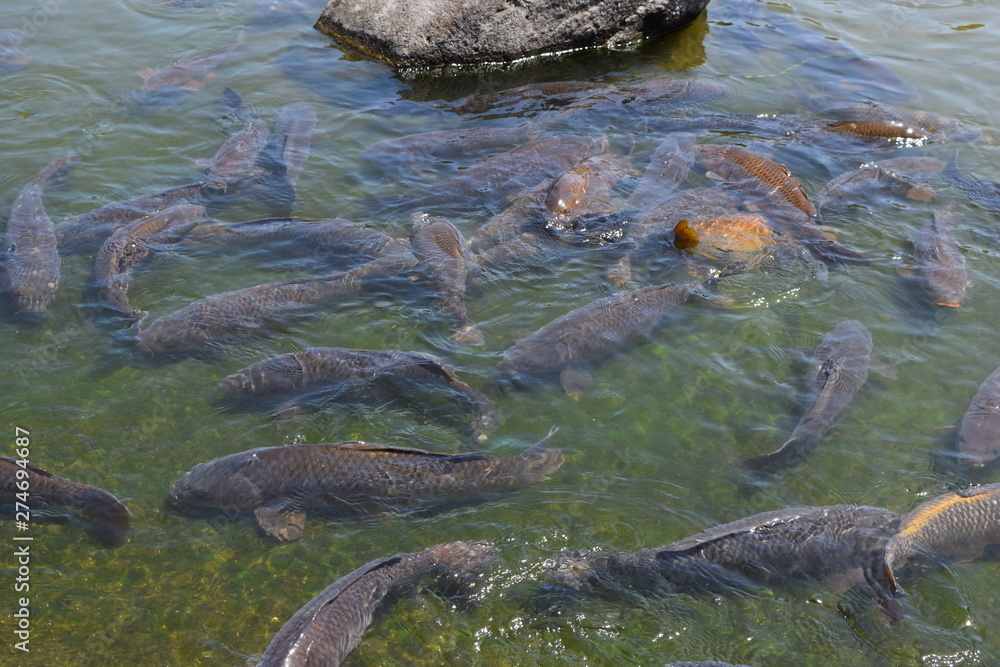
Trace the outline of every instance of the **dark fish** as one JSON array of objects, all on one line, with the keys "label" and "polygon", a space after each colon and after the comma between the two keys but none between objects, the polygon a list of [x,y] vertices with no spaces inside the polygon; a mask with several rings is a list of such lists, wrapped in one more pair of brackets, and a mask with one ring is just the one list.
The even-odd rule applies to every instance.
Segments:
[{"label": "dark fish", "polygon": [[727,182],[751,201],[751,208],[762,208],[781,230],[800,240],[816,257],[828,262],[864,264],[870,261],[855,251],[833,242],[824,235],[816,222],[816,209],[798,182],[785,166],[749,149],[734,145],[697,145],[694,150],[697,158],[707,170],[708,176]]},{"label": "dark fish", "polygon": [[60,253],[79,253],[96,252],[113,233],[120,228],[139,219],[182,203],[204,204],[207,195],[204,183],[198,182],[134,197],[130,199],[110,203],[62,223],[56,227],[57,242]]},{"label": "dark fish", "polygon": [[22,503],[34,510],[43,510],[50,507],[68,507],[77,511],[94,523],[98,531],[98,535],[107,546],[117,546],[124,543],[129,531],[130,513],[120,501],[107,491],[67,479],[27,464],[23,466],[13,458],[0,455],[0,503]]},{"label": "dark fish", "polygon": [[881,161],[864,163],[859,167],[844,173],[830,180],[816,197],[816,206],[823,207],[835,199],[847,196],[879,190],[886,190],[892,194],[920,201],[930,201],[933,197],[933,190],[921,181],[940,172],[945,168],[946,163],[936,158],[921,156],[906,156]]},{"label": "dark fish", "polygon": [[530,143],[495,156],[459,172],[435,186],[422,195],[413,196],[407,195],[374,199],[376,206],[404,206],[421,209],[436,206],[456,206],[471,207],[490,206],[511,195],[530,188],[561,173],[586,156],[604,150],[607,146],[606,140],[582,136],[563,135]]},{"label": "dark fish", "polygon": [[934,212],[921,231],[919,239],[915,246],[915,264],[901,267],[897,271],[903,276],[917,281],[922,289],[936,305],[959,308],[964,295],[968,281],[965,261],[949,228],[950,224],[955,222],[960,218],[954,212],[939,209]]},{"label": "dark fish", "polygon": [[104,244],[98,254],[94,270],[94,287],[96,303],[120,317],[135,321],[140,320],[146,313],[131,306],[127,295],[131,285],[131,270],[151,253],[155,245],[177,242],[201,220],[205,218],[205,208],[194,204],[179,204],[159,213],[144,217],[116,231]]},{"label": "dark fish", "polygon": [[832,427],[836,416],[848,405],[867,378],[871,362],[872,339],[870,333],[860,322],[849,320],[841,323],[831,332],[827,334],[813,351],[810,363],[811,368],[806,378],[807,394],[803,416],[787,441],[775,452],[745,460],[742,465],[747,470],[779,470],[799,465],[817,450],[825,436]]},{"label": "dark fish", "polygon": [[521,113],[529,111],[539,111],[568,105],[595,91],[605,91],[610,89],[608,85],[592,82],[563,81],[531,84],[507,90],[473,96],[458,104],[442,105],[457,114],[480,114],[508,107],[515,107],[514,111]]},{"label": "dark fish", "polygon": [[945,493],[918,506],[903,518],[899,531],[890,540],[885,557],[885,568],[892,579],[913,557],[934,558],[946,558],[958,561],[972,560],[982,555],[986,546],[1000,543],[1000,484],[989,484]]},{"label": "dark fish", "polygon": [[962,419],[956,442],[957,458],[961,464],[975,468],[982,468],[994,461],[1000,454],[1000,368],[998,368],[980,386]]},{"label": "dark fish", "polygon": [[138,331],[137,346],[140,352],[156,355],[179,355],[216,350],[237,341],[265,335],[271,331],[285,329],[294,318],[315,310],[316,306],[357,294],[371,282],[396,274],[414,265],[417,261],[406,247],[393,241],[396,249],[353,269],[319,278],[264,284],[206,297],[154,321],[147,327]]},{"label": "dark fish", "polygon": [[224,98],[227,104],[244,124],[244,128],[230,136],[211,159],[205,162],[205,184],[207,188],[224,192],[231,186],[241,181],[262,174],[256,166],[257,161],[266,146],[270,130],[265,122],[247,106],[238,93],[227,87],[224,91]]},{"label": "dark fish", "polygon": [[24,37],[23,33],[19,30],[15,29],[0,30],[0,62],[15,65],[21,65],[26,64],[31,61],[31,56],[22,51],[19,47],[23,41]]},{"label": "dark fish", "polygon": [[351,572],[324,590],[292,616],[273,638],[258,663],[258,667],[337,667],[360,642],[376,611],[391,590],[415,578],[436,579],[453,587],[456,583],[465,588],[487,568],[498,551],[489,543],[482,541],[439,544],[419,552],[377,559]]},{"label": "dark fish", "polygon": [[650,157],[649,163],[638,183],[622,207],[628,210],[647,209],[654,205],[662,203],[672,195],[678,186],[687,176],[693,163],[695,139],[693,135],[678,133],[673,133],[666,136],[659,144]]},{"label": "dark fish", "polygon": [[520,339],[505,352],[499,366],[504,372],[529,374],[560,371],[562,384],[569,394],[581,393],[588,380],[573,366],[595,360],[619,350],[627,349],[647,342],[668,311],[676,306],[692,299],[700,288],[700,284],[692,282],[652,286],[600,299],[557,318],[529,336]]},{"label": "dark fish", "polygon": [[512,458],[496,458],[484,453],[451,455],[356,441],[328,444],[294,445],[254,449],[198,464],[171,486],[169,501],[177,509],[203,507],[254,515],[261,528],[272,538],[284,541],[300,538],[308,512],[321,512],[338,516],[379,516],[390,512],[417,510],[474,502],[541,482],[562,465],[563,457],[559,449],[546,446],[547,438]]},{"label": "dark fish", "polygon": [[611,154],[601,154],[584,158],[554,180],[546,196],[546,207],[549,217],[546,226],[550,229],[572,229],[576,218],[586,213],[605,214],[614,212],[621,208],[621,203],[611,195],[612,188],[620,181],[630,168],[628,159],[617,157]]},{"label": "dark fish", "polygon": [[962,172],[958,167],[956,154],[952,161],[948,164],[942,174],[961,189],[971,201],[987,209],[995,215],[1000,216],[1000,184],[988,180],[971,178]]},{"label": "dark fish", "polygon": [[886,544],[899,525],[899,516],[885,509],[851,505],[828,506],[791,508],[766,512],[721,525],[663,547],[619,554],[595,553],[563,555],[548,565],[556,582],[574,592],[609,591],[624,585],[652,595],[680,592],[723,592],[734,589],[750,589],[759,584],[772,585],[804,580],[815,580],[840,593],[866,581],[877,594],[892,588],[879,566]]},{"label": "dark fish", "polygon": [[214,50],[210,52],[181,59],[176,61],[166,68],[159,70],[147,68],[138,71],[137,74],[145,80],[139,91],[150,92],[167,88],[181,88],[193,91],[201,90],[205,87],[204,82],[214,77],[212,71],[245,41],[245,32],[241,30],[235,43]]},{"label": "dark fish", "polygon": [[444,160],[463,159],[495,150],[509,150],[532,140],[538,130],[531,122],[508,127],[476,127],[419,133],[380,141],[373,144],[359,154],[361,159],[383,166],[390,165],[403,165],[416,167],[427,162]]},{"label": "dark fish", "polygon": [[472,345],[483,345],[486,341],[477,326],[467,315],[465,303],[468,266],[465,242],[458,230],[448,221],[422,213],[415,213],[410,218],[411,232],[410,245],[419,262],[416,268],[424,273],[436,292],[442,309],[449,315],[456,327],[453,337],[457,342]]},{"label": "dark fish", "polygon": [[43,189],[49,184],[62,178],[81,161],[75,154],[55,159],[40,171],[37,177],[23,188],[13,203],[7,225],[3,244],[2,287],[18,313],[35,313],[44,312],[55,293],[60,279],[60,261],[54,225],[46,213],[42,200]]},{"label": "dark fish", "polygon": [[295,414],[304,402],[312,400],[383,405],[398,400],[414,402],[418,389],[426,389],[435,394],[446,392],[472,414],[472,425],[476,439],[485,440],[484,430],[498,425],[498,414],[495,406],[486,396],[473,389],[458,377],[453,367],[428,354],[393,350],[361,350],[332,347],[318,347],[281,355],[253,364],[222,379],[217,387],[229,402],[256,401],[279,401],[279,414]]},{"label": "dark fish", "polygon": [[270,160],[270,170],[292,187],[296,185],[300,177],[304,164],[310,153],[311,144],[316,131],[317,119],[315,107],[308,103],[293,103],[283,107],[272,124],[268,144],[262,156]]}]

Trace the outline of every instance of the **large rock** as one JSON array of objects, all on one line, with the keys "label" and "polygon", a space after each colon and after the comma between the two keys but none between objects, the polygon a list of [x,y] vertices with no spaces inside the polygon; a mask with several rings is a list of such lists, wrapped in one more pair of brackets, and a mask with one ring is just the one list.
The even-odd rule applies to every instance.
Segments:
[{"label": "large rock", "polygon": [[542,54],[582,48],[622,46],[678,29],[690,23],[708,4],[707,0],[331,0],[316,24],[317,28],[368,55],[380,58],[397,67],[418,67],[507,61]]}]

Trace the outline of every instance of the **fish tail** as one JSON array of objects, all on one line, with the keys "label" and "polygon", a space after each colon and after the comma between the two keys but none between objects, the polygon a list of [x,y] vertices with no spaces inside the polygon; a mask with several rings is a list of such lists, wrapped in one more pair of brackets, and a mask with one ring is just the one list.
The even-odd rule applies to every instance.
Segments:
[{"label": "fish tail", "polygon": [[551,447],[546,444],[551,437],[558,431],[558,427],[553,427],[543,439],[518,456],[525,464],[525,474],[533,482],[547,479],[548,475],[559,469],[564,462],[564,456],[560,448]]},{"label": "fish tail", "polygon": [[81,158],[73,153],[53,160],[40,171],[38,175],[38,180],[43,183],[47,184],[59,181],[81,162]]}]

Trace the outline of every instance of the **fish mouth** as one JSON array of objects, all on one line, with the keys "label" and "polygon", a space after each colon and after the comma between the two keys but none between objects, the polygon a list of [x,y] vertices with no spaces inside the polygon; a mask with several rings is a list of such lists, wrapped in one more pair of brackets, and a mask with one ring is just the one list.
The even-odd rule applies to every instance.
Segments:
[{"label": "fish mouth", "polygon": [[959,302],[949,301],[935,301],[936,305],[954,308],[959,308],[960,306]]}]

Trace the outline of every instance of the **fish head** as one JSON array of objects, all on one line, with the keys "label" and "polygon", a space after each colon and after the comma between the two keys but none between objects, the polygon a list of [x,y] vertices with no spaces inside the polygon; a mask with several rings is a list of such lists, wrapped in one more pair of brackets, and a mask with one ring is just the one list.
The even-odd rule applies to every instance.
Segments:
[{"label": "fish head", "polygon": [[242,511],[246,511],[259,505],[263,497],[262,490],[244,474],[240,466],[232,466],[230,457],[224,457],[209,462],[198,464],[174,483],[169,491],[169,503],[174,507],[181,510],[190,508],[205,507]]}]

